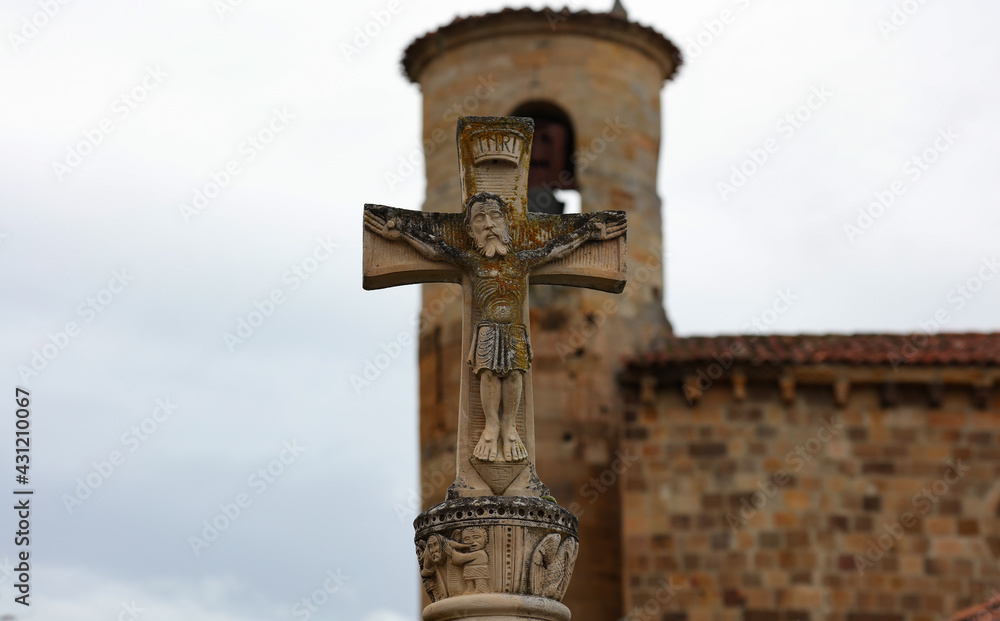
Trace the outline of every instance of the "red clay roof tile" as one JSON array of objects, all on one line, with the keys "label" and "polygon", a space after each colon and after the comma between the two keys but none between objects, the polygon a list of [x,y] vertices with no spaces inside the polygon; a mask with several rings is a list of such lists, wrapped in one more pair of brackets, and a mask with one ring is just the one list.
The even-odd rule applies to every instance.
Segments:
[{"label": "red clay roof tile", "polygon": [[985,602],[979,605],[971,607],[956,613],[950,617],[948,621],[993,621],[1000,620],[1000,593],[994,591],[995,595]]},{"label": "red clay roof tile", "polygon": [[1000,333],[944,333],[933,335],[918,334],[796,335],[746,335],[706,337],[670,337],[660,344],[658,349],[628,361],[633,366],[709,361],[718,356],[732,354],[737,360],[754,365],[771,364],[884,364],[903,363],[911,365],[1000,365]]}]

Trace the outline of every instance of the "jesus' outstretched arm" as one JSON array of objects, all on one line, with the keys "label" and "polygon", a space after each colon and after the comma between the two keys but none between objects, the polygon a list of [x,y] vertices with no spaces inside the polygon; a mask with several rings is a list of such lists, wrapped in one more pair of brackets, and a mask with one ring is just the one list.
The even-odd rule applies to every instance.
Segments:
[{"label": "jesus' outstretched arm", "polygon": [[424,257],[431,260],[443,260],[455,263],[460,262],[459,252],[439,237],[416,227],[402,219],[393,217],[382,217],[366,210],[364,214],[364,224],[366,229],[388,240],[404,239]]},{"label": "jesus' outstretched arm", "polygon": [[567,256],[586,242],[613,239],[625,233],[627,226],[625,213],[620,211],[608,211],[594,215],[581,226],[574,230],[549,240],[543,247],[523,252],[522,256],[535,266],[541,265]]}]

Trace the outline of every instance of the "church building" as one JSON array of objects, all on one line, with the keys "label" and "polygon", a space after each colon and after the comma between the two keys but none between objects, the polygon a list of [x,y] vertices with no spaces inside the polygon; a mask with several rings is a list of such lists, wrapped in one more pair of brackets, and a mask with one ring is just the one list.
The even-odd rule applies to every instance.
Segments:
[{"label": "church building", "polygon": [[[778,336],[761,334],[708,337],[675,337],[665,313],[661,199],[656,192],[661,136],[661,91],[682,65],[678,47],[654,29],[633,22],[618,2],[609,13],[520,9],[458,19],[414,41],[403,55],[404,74],[422,90],[427,211],[461,211],[455,133],[458,116],[528,116],[536,121],[528,185],[531,210],[561,213],[555,189],[578,192],[582,211],[624,210],[628,218],[628,286],[620,296],[566,287],[536,287],[531,290],[530,316],[538,473],[559,503],[579,517],[580,552],[565,602],[577,621],[820,621],[984,621],[1000,617],[1000,334]],[[450,284],[423,285],[423,320],[419,352],[421,478],[435,490],[423,498],[424,509],[441,501],[453,478],[462,342],[462,300]]]}]

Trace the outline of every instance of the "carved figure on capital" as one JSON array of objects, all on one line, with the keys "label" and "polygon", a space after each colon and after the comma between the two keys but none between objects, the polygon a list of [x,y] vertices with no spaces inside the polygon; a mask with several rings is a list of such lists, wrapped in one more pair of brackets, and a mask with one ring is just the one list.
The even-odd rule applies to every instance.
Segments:
[{"label": "carved figure on capital", "polygon": [[564,595],[570,581],[577,556],[578,546],[576,539],[569,537],[562,538],[559,534],[552,533],[543,538],[536,547],[532,557],[529,582],[532,593],[560,601]]},{"label": "carved figure on capital", "polygon": [[489,584],[490,573],[489,556],[485,549],[488,541],[487,529],[480,527],[469,527],[453,531],[452,540],[439,534],[431,534],[426,541],[417,542],[417,551],[423,585],[432,602],[457,595],[490,593]]},{"label": "carved figure on capital", "polygon": [[449,542],[448,553],[453,564],[462,567],[462,576],[464,583],[464,594],[489,593],[489,559],[485,548],[488,538],[486,529],[479,527],[470,527],[460,531],[455,531],[454,538],[462,538],[462,543]]},{"label": "carved figure on capital", "polygon": [[420,573],[425,590],[432,602],[439,601],[448,597],[446,573],[447,569],[447,561],[444,551],[444,544],[445,540],[441,535],[433,534],[425,541],[417,542],[417,552],[420,565]]}]

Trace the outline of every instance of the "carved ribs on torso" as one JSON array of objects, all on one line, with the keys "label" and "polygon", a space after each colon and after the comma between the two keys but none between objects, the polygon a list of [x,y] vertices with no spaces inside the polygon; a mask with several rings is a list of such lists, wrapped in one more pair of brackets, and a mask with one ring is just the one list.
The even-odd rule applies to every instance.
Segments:
[{"label": "carved ribs on torso", "polygon": [[527,276],[529,266],[514,253],[509,253],[506,257],[489,259],[480,256],[471,267],[471,278],[473,289],[474,304],[481,309],[481,320],[505,323],[523,323],[522,312],[528,281]]}]

